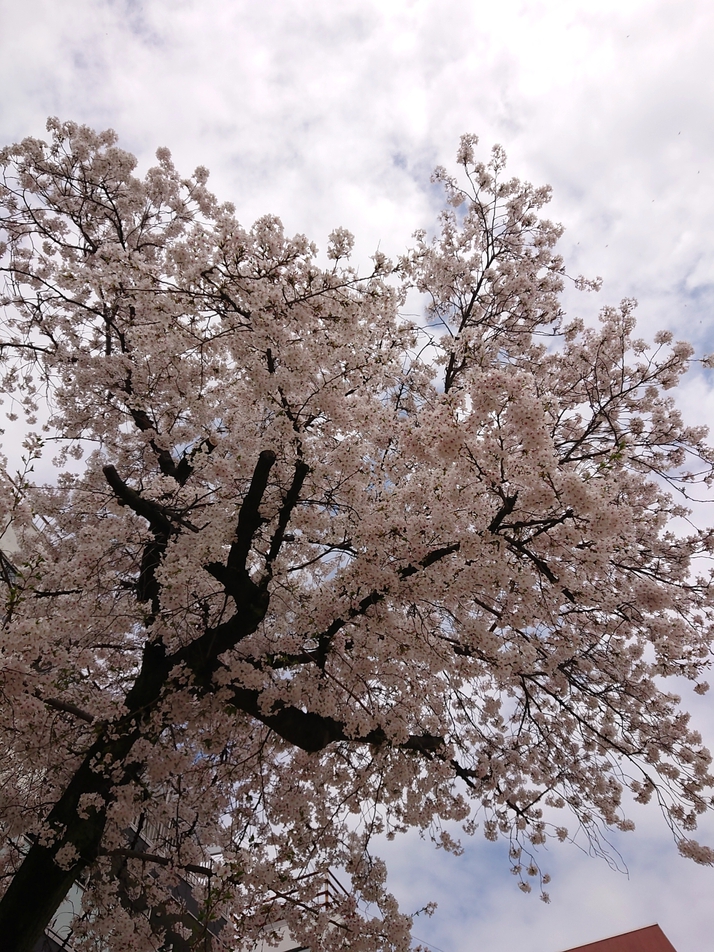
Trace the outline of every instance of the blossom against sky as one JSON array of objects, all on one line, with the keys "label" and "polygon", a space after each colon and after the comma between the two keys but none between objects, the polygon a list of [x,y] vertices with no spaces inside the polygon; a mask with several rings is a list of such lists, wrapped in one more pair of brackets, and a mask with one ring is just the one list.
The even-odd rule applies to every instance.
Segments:
[{"label": "blossom against sky", "polygon": [[[0,72],[5,92],[0,117],[1,143],[43,133],[47,115],[113,128],[146,169],[157,146],[167,145],[186,174],[199,164],[211,168],[211,185],[221,198],[233,201],[244,224],[267,211],[282,216],[288,231],[303,231],[322,248],[335,225],[355,232],[357,257],[364,263],[377,246],[389,255],[401,254],[416,227],[432,227],[442,196],[428,179],[435,164],[451,166],[461,132],[476,132],[486,153],[494,141],[506,147],[511,173],[555,188],[551,214],[567,227],[562,247],[571,274],[603,275],[603,288],[598,297],[567,294],[567,306],[592,316],[599,305],[637,296],[643,336],[663,325],[692,340],[699,352],[714,350],[713,152],[714,15],[709,4],[695,0],[545,0],[538,2],[463,0],[346,0],[338,4],[320,0],[174,0],[66,2],[0,0]],[[444,857],[406,838],[391,846],[394,886],[407,908],[420,906],[435,894],[442,904],[434,919],[416,924],[415,933],[448,952],[480,948],[549,952],[658,920],[679,952],[706,947],[714,924],[709,906],[714,872],[679,859],[658,816],[638,810],[638,833],[617,840],[631,871],[629,880],[571,849],[552,856],[552,905],[519,895],[501,849],[476,838],[461,858]],[[683,394],[685,409],[698,423],[712,416],[714,397],[710,380],[695,371]],[[714,726],[711,700],[696,699],[697,718]]]}]

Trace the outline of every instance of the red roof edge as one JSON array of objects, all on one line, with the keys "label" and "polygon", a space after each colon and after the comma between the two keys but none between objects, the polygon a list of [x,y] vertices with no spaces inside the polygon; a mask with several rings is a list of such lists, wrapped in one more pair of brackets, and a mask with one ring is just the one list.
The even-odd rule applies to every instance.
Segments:
[{"label": "red roof edge", "polygon": [[657,924],[569,949],[564,952],[677,952]]}]

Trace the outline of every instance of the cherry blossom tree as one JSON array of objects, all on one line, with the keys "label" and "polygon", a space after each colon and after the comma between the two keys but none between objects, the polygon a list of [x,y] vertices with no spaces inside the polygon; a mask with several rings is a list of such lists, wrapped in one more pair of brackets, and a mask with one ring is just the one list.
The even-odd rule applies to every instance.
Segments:
[{"label": "cherry blossom tree", "polygon": [[[702,430],[685,426],[670,394],[687,368],[693,349],[661,332],[651,347],[634,338],[633,302],[603,309],[598,328],[565,319],[560,304],[565,268],[554,248],[562,230],[540,216],[550,192],[506,177],[500,148],[485,165],[475,158],[476,137],[461,139],[459,181],[437,169],[448,203],[432,241],[423,232],[396,265],[378,253],[365,277],[350,264],[351,234],[337,228],[323,260],[305,237],[287,238],[278,219],[264,216],[247,231],[207,190],[205,168],[182,180],[165,148],[143,179],[112,133],[52,120],[50,144],[31,138],[1,151],[2,387],[12,440],[22,431],[24,463],[0,471],[0,506],[18,541],[2,586],[0,821],[2,828],[0,930],[5,949],[30,950],[75,882],[84,890],[73,939],[77,949],[182,950],[251,944],[265,923],[283,917],[299,940],[315,949],[406,950],[410,923],[386,889],[386,870],[369,843],[417,827],[448,849],[459,849],[454,829],[506,838],[522,889],[546,884],[536,847],[580,827],[597,849],[608,828],[630,829],[622,794],[658,801],[683,854],[708,864],[714,853],[691,838],[697,817],[711,805],[710,757],[664,679],[680,675],[704,692],[712,638],[711,532],[686,524],[688,486],[710,484],[714,460]],[[315,902],[326,870],[340,870],[349,892],[327,908]],[[399,316],[407,287],[425,295],[425,318],[419,325]]]}]

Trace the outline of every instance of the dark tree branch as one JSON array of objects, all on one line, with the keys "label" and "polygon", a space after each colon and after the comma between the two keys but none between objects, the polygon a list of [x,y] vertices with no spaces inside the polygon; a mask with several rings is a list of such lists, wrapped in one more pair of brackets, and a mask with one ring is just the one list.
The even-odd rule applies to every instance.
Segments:
[{"label": "dark tree branch", "polygon": [[70,703],[61,701],[60,699],[42,697],[39,693],[35,693],[35,697],[48,707],[57,711],[70,714],[90,724],[95,723],[95,717],[89,713]]},{"label": "dark tree branch", "polygon": [[400,571],[400,576],[403,580],[413,575],[421,569],[429,567],[447,556],[459,551],[461,543],[457,542],[441,548],[434,550],[417,563],[417,567],[411,564]]},{"label": "dark tree branch", "polygon": [[[159,446],[154,438],[150,438],[149,444],[155,455],[161,471],[163,475],[174,478],[180,486],[184,486],[193,472],[192,460],[196,452],[206,446],[210,452],[214,449],[214,445],[208,437],[202,441],[188,453],[184,451],[178,463],[176,463],[170,451]],[[144,432],[156,430],[155,424],[144,410],[129,409],[131,416],[138,429]],[[130,392],[130,384],[126,389]]]},{"label": "dark tree branch", "polygon": [[286,741],[309,753],[315,753],[336,742],[343,741],[355,744],[367,744],[377,746],[387,744],[398,749],[430,754],[442,748],[445,742],[442,737],[428,734],[412,735],[405,741],[396,745],[390,745],[386,733],[379,727],[362,736],[352,736],[346,733],[344,723],[334,718],[299,709],[289,705],[275,705],[272,711],[267,713],[262,710],[260,704],[260,691],[234,686],[232,690],[231,703],[237,708],[267,726]]},{"label": "dark tree branch", "polygon": [[231,596],[239,607],[243,607],[245,602],[252,604],[259,589],[250,578],[246,568],[247,559],[256,532],[264,521],[260,513],[260,507],[267,485],[270,472],[276,460],[275,452],[267,450],[261,452],[255,468],[249,489],[240,508],[235,539],[230,548],[226,565],[218,562],[206,564],[205,569],[222,584],[227,595]]},{"label": "dark tree branch", "polygon": [[105,477],[121,504],[129,506],[134,512],[147,520],[154,536],[153,540],[146,543],[143,550],[136,591],[139,602],[151,602],[153,618],[157,615],[160,609],[160,586],[156,577],[156,570],[159,566],[170,536],[178,531],[172,521],[168,510],[156,503],[143,497],[139,493],[132,489],[122,480],[114,466],[108,465],[103,468]]},{"label": "dark tree branch", "polygon": [[69,589],[65,590],[48,591],[44,590],[36,590],[32,593],[35,598],[46,598],[81,594],[85,593],[83,589]]},{"label": "dark tree branch", "polygon": [[[317,637],[318,649],[313,655],[319,667],[324,667],[331,643],[335,635],[349,622],[364,615],[370,607],[379,603],[386,597],[388,589],[381,590],[374,590],[367,595],[343,617],[335,619],[326,630]],[[427,568],[459,550],[461,544],[458,542],[432,551],[415,565],[411,563],[399,571],[400,579],[406,579],[416,574],[421,569]]]},{"label": "dark tree branch", "polygon": [[[254,633],[265,616],[269,601],[268,593],[259,589],[246,575],[240,586],[228,592],[236,598],[239,610],[227,621],[215,627],[207,630],[189,644],[180,648],[166,660],[171,668],[185,667],[191,672],[195,688],[200,692],[209,692],[214,690],[213,675],[220,666],[220,656]],[[218,566],[226,572],[225,566]]]},{"label": "dark tree branch", "polygon": [[160,585],[156,577],[156,571],[160,565],[162,557],[166,547],[166,540],[151,540],[144,545],[140,567],[139,575],[136,586],[136,596],[140,603],[151,602],[153,616],[157,615],[160,609]]},{"label": "dark tree branch", "polygon": [[[559,584],[559,579],[543,559],[538,556],[534,553],[522,542],[509,536],[503,536],[510,546],[516,551],[520,552],[533,563],[536,567],[551,583],[555,585]],[[573,593],[568,589],[564,587],[562,590],[567,599],[571,602],[576,601]]]},{"label": "dark tree branch", "polygon": [[[159,447],[155,440],[151,437],[149,444],[155,455],[163,475],[174,478],[181,486],[186,482],[191,473],[191,467],[183,458],[180,463],[176,464],[169,450]],[[138,429],[144,432],[156,430],[156,426],[145,411],[136,409],[130,409],[130,413]],[[179,470],[184,462],[183,472],[179,475]]]},{"label": "dark tree branch", "polygon": [[272,563],[278,555],[284,538],[286,529],[294,509],[298,501],[303,484],[310,470],[309,465],[299,460],[296,464],[293,480],[289,490],[286,494],[278,518],[278,525],[272,538],[267,560],[268,564]]},{"label": "dark tree branch", "polygon": [[143,497],[124,482],[113,465],[103,466],[103,472],[107,481],[122,504],[129,506],[133,511],[147,520],[154,534],[158,538],[167,539],[176,530],[169,517],[166,509],[158,504]]},{"label": "dark tree branch", "polygon": [[507,495],[503,499],[503,504],[492,520],[488,527],[488,532],[497,533],[504,519],[513,512],[517,499],[518,493],[511,496]]},{"label": "dark tree branch", "polygon": [[263,522],[259,510],[267,485],[270,472],[276,460],[276,454],[270,450],[265,450],[260,453],[253,475],[249,489],[243,501],[239,515],[235,541],[231,546],[227,564],[228,568],[234,571],[241,571],[245,569],[247,559],[255,533]]}]

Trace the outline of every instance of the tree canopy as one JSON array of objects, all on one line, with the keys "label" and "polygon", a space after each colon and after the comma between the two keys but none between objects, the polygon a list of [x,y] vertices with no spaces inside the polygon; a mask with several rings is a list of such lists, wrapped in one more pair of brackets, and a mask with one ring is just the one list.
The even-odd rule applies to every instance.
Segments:
[{"label": "tree canopy", "polygon": [[[0,268],[3,276],[0,366],[9,440],[24,440],[24,463],[0,470],[0,506],[17,539],[16,552],[5,552],[0,667],[0,823],[2,827],[0,937],[15,952],[29,951],[74,882],[82,883],[84,908],[74,928],[77,949],[143,950],[209,948],[216,931],[226,943],[249,943],[278,912],[301,940],[317,949],[406,950],[410,923],[386,890],[386,870],[369,843],[415,827],[455,850],[454,825],[509,840],[511,861],[524,890],[546,884],[536,847],[581,827],[597,847],[606,828],[630,829],[622,793],[659,802],[683,854],[708,864],[714,853],[691,838],[697,817],[711,805],[710,757],[664,678],[684,675],[702,692],[712,643],[712,531],[685,526],[687,486],[712,482],[714,459],[702,429],[686,426],[671,396],[694,351],[661,332],[651,346],[634,338],[633,301],[602,309],[599,327],[564,317],[560,302],[566,269],[555,248],[562,229],[540,215],[550,191],[506,177],[502,149],[481,163],[473,135],[461,139],[458,180],[437,169],[448,202],[431,239],[424,231],[395,263],[376,253],[369,275],[350,265],[351,234],[333,231],[325,257],[303,236],[287,238],[278,219],[268,215],[246,230],[207,189],[205,168],[181,179],[166,148],[142,179],[113,132],[50,120],[50,144],[31,138],[0,151]],[[349,891],[327,909],[315,903],[326,871],[339,870]],[[400,313],[408,288],[425,295],[424,319],[409,320]]]}]

